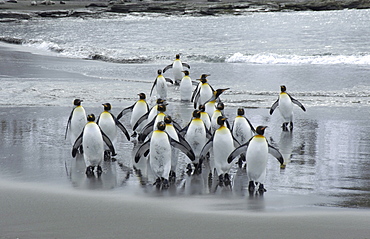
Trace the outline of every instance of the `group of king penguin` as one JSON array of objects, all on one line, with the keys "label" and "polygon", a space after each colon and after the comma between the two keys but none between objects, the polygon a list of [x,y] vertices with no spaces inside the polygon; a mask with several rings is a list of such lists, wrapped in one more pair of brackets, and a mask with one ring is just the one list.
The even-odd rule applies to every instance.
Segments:
[{"label": "group of king penguin", "polygon": [[[133,142],[138,145],[137,150],[134,154],[134,160],[136,164],[141,160],[149,160],[149,164],[156,178],[154,184],[157,188],[166,189],[176,178],[176,170],[179,150],[185,154],[189,160],[187,174],[201,174],[204,162],[209,164],[210,174],[217,175],[220,186],[231,186],[231,179],[229,173],[234,159],[240,156],[237,163],[241,167],[245,166],[249,182],[248,189],[250,194],[263,194],[266,190],[264,186],[268,156],[269,153],[276,158],[283,168],[284,160],[278,149],[269,144],[264,135],[267,126],[259,126],[254,128],[246,116],[243,108],[238,108],[236,115],[231,125],[224,113],[224,105],[219,96],[230,88],[214,90],[207,80],[208,74],[202,74],[196,82],[191,80],[189,71],[190,66],[180,60],[180,54],[177,54],[173,63],[158,71],[150,92],[151,97],[155,88],[157,94],[156,103],[153,107],[149,107],[145,93],[138,93],[139,99],[132,105],[124,109],[115,117],[111,112],[111,107],[110,103],[103,104],[104,110],[95,121],[95,114],[87,115],[81,104],[83,100],[75,99],[73,103],[74,107],[68,119],[65,136],[69,135],[72,145],[72,156],[83,154],[87,167],[86,176],[94,176],[95,171],[99,177],[102,172],[101,164],[104,159],[116,156],[117,130],[121,130],[128,140],[136,138]],[[167,84],[174,84],[179,85],[181,101],[193,103],[194,108],[190,122],[182,127],[166,113],[167,103]],[[272,105],[270,109],[270,116],[278,108],[284,121],[282,125],[283,130],[293,130],[293,104],[298,105],[302,110],[307,111],[303,105],[286,92],[286,88],[283,84],[278,98]],[[130,125],[134,133],[130,135],[125,127],[119,120],[127,113],[131,113]],[[163,73],[172,68],[174,80],[164,77]]]}]

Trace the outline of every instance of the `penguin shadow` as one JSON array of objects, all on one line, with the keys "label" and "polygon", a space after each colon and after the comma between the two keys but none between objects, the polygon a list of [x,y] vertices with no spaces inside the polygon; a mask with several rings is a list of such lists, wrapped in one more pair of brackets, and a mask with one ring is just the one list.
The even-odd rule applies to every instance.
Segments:
[{"label": "penguin shadow", "polygon": [[293,147],[293,131],[285,130],[285,131],[283,130],[280,135],[280,139],[278,144],[279,146],[279,150],[283,157],[284,161],[282,168],[285,168],[286,165],[291,162]]}]

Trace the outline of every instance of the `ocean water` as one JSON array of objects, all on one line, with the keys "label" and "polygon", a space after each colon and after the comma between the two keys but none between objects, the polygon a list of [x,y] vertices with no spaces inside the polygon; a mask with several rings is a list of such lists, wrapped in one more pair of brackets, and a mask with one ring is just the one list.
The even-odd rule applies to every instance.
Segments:
[{"label": "ocean water", "polygon": [[[339,11],[254,13],[238,16],[226,16],[192,17],[180,16],[107,14],[99,18],[34,19],[0,24],[1,67],[0,72],[1,86],[0,117],[2,128],[0,170],[3,176],[15,180],[51,183],[83,189],[88,188],[140,193],[153,193],[151,173],[141,175],[133,166],[132,155],[135,151],[134,144],[121,138],[116,162],[105,162],[103,177],[95,180],[85,179],[83,160],[73,159],[70,154],[71,146],[64,138],[64,131],[74,98],[81,98],[88,112],[99,114],[102,110],[101,103],[112,102],[114,114],[136,102],[138,93],[144,92],[148,95],[158,70],[171,63],[177,53],[191,66],[190,75],[194,80],[204,73],[210,74],[209,81],[214,88],[230,88],[221,97],[226,106],[225,113],[231,121],[238,107],[245,107],[247,116],[254,126],[267,124],[266,137],[290,160],[285,169],[281,170],[276,160],[270,157],[266,182],[267,192],[265,198],[272,194],[279,198],[283,206],[331,205],[349,207],[369,208],[370,158],[370,84],[368,79],[370,67],[370,45],[368,41],[370,35],[369,10],[345,10]],[[207,174],[196,177],[189,177],[184,173],[187,161],[181,154],[176,185],[167,193],[177,195],[208,195],[217,194],[244,197],[246,193],[245,171],[232,166],[233,189],[212,187]],[[295,107],[295,129],[291,132],[281,131],[282,120],[277,110],[271,117],[268,112],[283,84],[287,86],[287,90],[307,108],[307,113]],[[185,125],[191,117],[192,104],[180,102],[178,89],[174,86],[169,86],[169,112],[180,124]],[[135,166],[145,172],[148,166],[144,164]],[[9,40],[21,42],[17,45],[8,45]],[[164,76],[172,77],[170,69]],[[122,122],[129,128],[127,118]],[[153,104],[155,98],[151,97],[148,101]],[[300,198],[292,203],[292,197]],[[271,203],[267,207],[279,207]]]}]

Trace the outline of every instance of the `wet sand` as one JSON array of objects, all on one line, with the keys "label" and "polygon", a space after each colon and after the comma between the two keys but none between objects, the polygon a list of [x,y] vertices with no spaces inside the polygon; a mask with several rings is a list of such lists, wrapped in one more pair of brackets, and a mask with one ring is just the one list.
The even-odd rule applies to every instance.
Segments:
[{"label": "wet sand", "polygon": [[[360,210],[321,206],[314,206],[316,198],[308,195],[281,194],[272,189],[263,197],[256,198],[240,197],[225,198],[221,196],[205,195],[186,195],[174,196],[164,193],[152,193],[146,194],[123,190],[119,188],[98,190],[89,188],[75,188],[66,183],[59,183],[59,181],[68,181],[67,175],[61,174],[57,182],[48,179],[24,180],[21,175],[12,176],[21,179],[14,180],[10,177],[0,177],[0,238],[162,238],[306,238],[369,238],[370,212],[367,208]],[[0,48],[0,54],[14,61],[0,61],[0,71],[9,78],[27,77],[26,72],[38,73],[33,77],[40,78],[56,77],[55,72],[38,67],[31,59],[48,59],[44,64],[64,64],[72,60],[82,65],[85,61],[58,57],[35,55],[18,51],[9,51],[9,48]],[[63,135],[65,122],[60,116],[68,115],[68,107],[41,107],[47,110],[43,111],[32,105],[23,111],[31,120],[41,112],[49,112],[51,120],[59,119],[57,131],[48,133],[54,145],[42,149],[41,157],[49,157],[52,153],[61,154],[61,158],[70,158],[69,146],[66,142],[52,136]],[[2,104],[1,117],[15,110]],[[78,74],[70,73],[64,75],[62,71],[56,74],[60,77],[82,77]],[[37,174],[37,168],[31,168],[29,174]],[[28,168],[19,169],[15,168],[15,175]],[[13,160],[18,158],[9,156],[2,160]],[[31,143],[23,147],[27,149],[34,147]],[[27,60],[20,60],[23,55],[27,54]],[[50,152],[55,145],[58,151]],[[46,171],[49,165],[42,164]],[[65,102],[70,103],[70,99],[66,97]],[[17,71],[13,69],[24,69],[24,71]],[[96,64],[90,61],[85,64]],[[30,154],[25,150],[24,155]],[[19,148],[9,149],[17,151]]]}]

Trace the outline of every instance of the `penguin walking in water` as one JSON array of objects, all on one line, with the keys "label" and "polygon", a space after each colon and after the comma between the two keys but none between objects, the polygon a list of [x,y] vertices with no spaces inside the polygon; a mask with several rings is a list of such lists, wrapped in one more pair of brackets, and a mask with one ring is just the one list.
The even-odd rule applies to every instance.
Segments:
[{"label": "penguin walking in water", "polygon": [[134,158],[136,163],[138,163],[141,157],[149,154],[149,163],[152,170],[157,178],[155,184],[157,188],[161,188],[165,189],[169,187],[169,176],[171,169],[171,162],[172,152],[171,147],[175,147],[181,150],[192,161],[196,158],[190,146],[183,137],[179,137],[179,142],[169,136],[167,132],[165,131],[166,125],[163,121],[157,123],[157,130],[153,131],[151,138],[139,147],[136,153]]},{"label": "penguin walking in water", "polygon": [[203,74],[202,74],[200,79],[196,79],[200,81],[197,86],[195,90],[193,92],[192,98],[192,102],[194,102],[194,109],[197,109],[199,105],[205,104],[213,95],[214,90],[210,84],[209,85],[207,77],[211,75]]},{"label": "penguin walking in water", "polygon": [[114,147],[110,139],[101,129],[95,122],[95,114],[91,114],[87,116],[87,122],[82,132],[73,145],[72,154],[75,158],[79,148],[82,144],[84,158],[87,166],[86,171],[86,175],[89,177],[94,176],[94,171],[96,167],[98,176],[100,176],[102,172],[101,164],[104,158],[104,142],[108,146],[112,154],[112,157],[116,155]]},{"label": "penguin walking in water", "polygon": [[231,165],[227,162],[228,157],[235,148],[235,146],[239,146],[239,144],[233,137],[229,128],[228,129],[225,125],[226,118],[220,115],[217,120],[219,127],[214,133],[210,140],[205,144],[201,152],[200,157],[204,158],[207,153],[213,148],[213,166],[216,171],[219,178],[219,185],[221,186],[225,185],[230,187],[231,183],[229,172]]},{"label": "penguin walking in water", "polygon": [[87,122],[87,118],[85,110],[81,104],[83,100],[77,99],[75,99],[73,103],[75,107],[73,109],[71,112],[67,123],[65,135],[65,139],[67,138],[67,134],[68,134],[72,145],[74,144],[76,140],[80,135]]},{"label": "penguin walking in water", "polygon": [[175,85],[179,85],[182,80],[183,76],[182,78],[183,67],[190,69],[190,65],[181,61],[180,58],[180,54],[176,54],[176,58],[173,63],[167,66],[163,69],[163,73],[165,73],[167,70],[172,69],[175,82]]},{"label": "penguin walking in water", "polygon": [[180,97],[181,101],[189,101],[190,103],[193,89],[193,84],[192,80],[189,75],[189,71],[187,70],[183,71],[181,71],[185,74],[184,76],[181,80],[179,90],[180,88]]},{"label": "penguin walking in water", "polygon": [[[245,116],[245,112],[243,108],[239,108],[237,111],[237,115],[234,120],[233,122],[232,129],[232,134],[233,136],[241,145],[246,143],[253,137],[255,133],[255,129],[254,128],[250,122]],[[240,168],[242,167],[242,161],[246,159],[244,154],[241,155],[244,155],[240,158],[238,163]]]},{"label": "penguin walking in water", "polygon": [[[201,118],[201,114],[199,110],[194,110],[193,113],[193,118],[188,125],[181,130],[181,131],[185,137],[186,141],[188,142],[192,149],[195,155],[195,160],[192,162],[195,168],[193,173],[197,174],[201,173],[202,161],[200,158],[200,154],[202,149],[206,143],[207,141],[207,131],[209,135],[210,135],[209,131],[204,123]],[[187,168],[188,168],[188,174],[189,174],[193,171],[190,163]]]},{"label": "penguin walking in water", "polygon": [[[99,116],[97,120],[97,123],[103,132],[108,136],[112,143],[115,149],[116,148],[117,139],[117,128],[119,128],[125,135],[128,141],[130,141],[130,136],[127,130],[126,129],[111,112],[110,113],[112,107],[110,103],[105,103],[104,105],[103,103],[104,109],[104,110]],[[105,157],[106,159],[110,158],[110,150],[106,148],[105,153]]]},{"label": "penguin walking in water", "polygon": [[279,110],[284,120],[284,122],[282,126],[283,130],[288,130],[288,125],[290,122],[290,128],[292,131],[293,127],[293,103],[297,105],[304,111],[306,111],[305,107],[297,100],[292,97],[291,95],[286,92],[286,88],[285,85],[281,85],[281,93],[280,93],[278,98],[273,104],[271,107],[270,111],[270,115],[272,115],[277,106],[278,108],[279,106]]},{"label": "penguin walking in water", "polygon": [[264,188],[264,184],[266,175],[266,169],[268,157],[269,153],[275,157],[279,161],[282,166],[284,162],[283,156],[277,149],[270,145],[264,135],[264,132],[267,126],[258,126],[256,129],[256,135],[251,138],[247,143],[241,145],[234,150],[229,156],[227,160],[230,164],[234,158],[241,154],[246,152],[246,159],[247,163],[246,167],[249,184],[248,189],[250,194],[253,195],[255,191],[256,186],[258,185],[258,192],[262,195],[267,190]]},{"label": "penguin walking in water", "polygon": [[151,89],[150,96],[152,96],[153,89],[156,88],[157,96],[158,98],[167,99],[167,82],[170,82],[172,85],[173,83],[172,79],[166,78],[162,75],[162,70],[158,70],[157,73],[158,74],[155,80]]},{"label": "penguin walking in water", "polygon": [[[145,93],[139,93],[138,96],[139,96],[139,100],[137,101],[132,105],[124,109],[118,114],[117,118],[118,120],[124,115],[129,112],[132,112],[130,120],[130,124],[133,129],[134,126],[139,120],[142,116],[149,112],[149,107],[146,101],[146,97]],[[138,125],[132,136],[132,137],[136,137],[138,131],[139,133],[144,126],[143,122],[142,124],[138,124]]]}]

